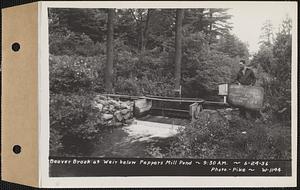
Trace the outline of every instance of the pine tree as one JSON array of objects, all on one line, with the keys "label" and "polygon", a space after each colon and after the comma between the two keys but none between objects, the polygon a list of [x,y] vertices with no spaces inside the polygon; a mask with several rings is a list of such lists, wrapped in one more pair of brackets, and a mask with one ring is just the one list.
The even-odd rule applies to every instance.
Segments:
[{"label": "pine tree", "polygon": [[184,15],[184,10],[182,9],[177,9],[176,12],[176,27],[175,46],[175,89],[178,90],[180,89],[181,73],[181,68],[182,50],[182,23]]},{"label": "pine tree", "polygon": [[258,42],[262,45],[264,45],[270,47],[273,43],[274,39],[273,41],[274,36],[273,32],[274,28],[273,25],[270,20],[266,20],[263,24],[262,29],[261,27],[262,33],[260,36],[260,41]]},{"label": "pine tree", "polygon": [[105,87],[107,92],[110,93],[112,92],[112,88],[113,70],[113,44],[114,26],[114,20],[115,10],[113,9],[109,9],[108,11],[107,30],[107,56],[105,74]]}]

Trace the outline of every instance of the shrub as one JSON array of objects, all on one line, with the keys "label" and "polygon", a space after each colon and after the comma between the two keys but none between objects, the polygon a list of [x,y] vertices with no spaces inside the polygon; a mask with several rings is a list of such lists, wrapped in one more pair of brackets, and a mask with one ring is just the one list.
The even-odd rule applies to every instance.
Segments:
[{"label": "shrub", "polygon": [[104,89],[103,84],[103,67],[104,57],[92,57],[70,56],[50,56],[49,64],[50,82],[50,91],[53,93],[84,92],[88,92],[93,90],[96,91],[101,91]]},{"label": "shrub", "polygon": [[216,90],[217,92],[218,85],[224,83],[232,83],[238,71],[238,58],[231,58],[223,53],[212,50],[206,56],[206,60],[202,62],[198,62],[194,69],[195,75],[188,75],[189,77],[182,78],[184,79],[183,87],[184,91],[183,93],[187,96],[194,97],[209,98],[213,95],[217,95]]},{"label": "shrub", "polygon": [[63,149],[64,148],[62,142],[62,136],[59,132],[59,131],[54,128],[50,127],[50,139],[49,143],[50,143],[49,147],[50,155],[59,155]]},{"label": "shrub", "polygon": [[269,121],[290,121],[291,119],[291,92],[290,81],[283,81],[275,79],[268,81],[264,81],[263,86],[265,90],[265,99],[264,97],[265,102],[262,111],[266,116]]},{"label": "shrub", "polygon": [[173,144],[170,150],[170,156],[176,156],[174,157],[180,156],[186,158],[208,158],[212,159],[216,157],[216,152],[219,148],[217,141],[222,139],[225,136],[229,126],[228,121],[224,118],[216,111],[205,110],[200,116],[197,120],[186,126],[184,130],[178,135]]},{"label": "shrub", "polygon": [[132,53],[128,52],[119,53],[117,58],[115,61],[115,77],[116,79],[114,84],[116,93],[132,95],[150,95],[169,96],[173,95],[174,84],[172,80],[173,74],[164,66],[167,66],[167,60],[165,63],[164,60],[169,59],[163,54],[157,54],[150,51],[146,51],[142,55],[138,57]]},{"label": "shrub", "polygon": [[93,56],[97,56],[101,55],[105,53],[106,48],[105,44],[97,42],[95,42],[87,35],[83,33],[77,33],[73,32],[66,28],[62,28],[62,30],[60,31],[51,31],[49,35],[49,51],[51,54],[61,56],[61,55],[76,56],[86,56],[84,57]]},{"label": "shrub", "polygon": [[50,99],[50,152],[53,154],[57,154],[69,152],[73,153],[77,151],[77,145],[88,142],[95,138],[97,133],[101,130],[102,125],[102,121],[98,112],[92,105],[93,94],[87,95],[80,95],[68,94],[64,95],[60,94],[51,94]]},{"label": "shrub", "polygon": [[135,95],[141,95],[139,96],[146,95],[169,96],[174,96],[173,86],[173,82],[168,80],[167,78],[161,77],[158,76],[157,79],[160,78],[160,80],[151,80],[146,77],[143,77],[139,79],[135,77],[136,78],[128,78],[118,77],[118,78],[115,84],[115,92],[120,94]]},{"label": "shrub", "polygon": [[210,159],[290,159],[291,154],[290,143],[290,129],[289,124],[270,127],[270,125],[245,119],[232,112],[209,111],[205,111],[201,114],[200,118],[188,125],[175,137],[167,157],[195,158]]}]

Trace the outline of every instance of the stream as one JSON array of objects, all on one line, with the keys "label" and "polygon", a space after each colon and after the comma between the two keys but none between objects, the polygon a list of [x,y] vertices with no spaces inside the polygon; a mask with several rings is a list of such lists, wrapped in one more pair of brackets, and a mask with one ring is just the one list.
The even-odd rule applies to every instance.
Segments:
[{"label": "stream", "polygon": [[[173,137],[184,128],[181,119],[181,125],[177,122],[170,118],[155,116],[148,117],[147,117],[142,120],[136,120],[131,124],[127,126],[115,128],[111,128],[104,131],[99,137],[98,141],[95,146],[93,153],[89,156],[94,157],[110,157],[125,158],[123,157],[132,158],[139,158],[154,157],[159,158],[164,156],[162,155],[166,152],[170,145],[170,141],[171,137]],[[170,124],[165,122],[169,120],[174,122]],[[163,119],[165,123],[156,122]]]},{"label": "stream", "polygon": [[[81,145],[86,152],[83,156],[86,158],[98,159],[97,158],[139,158],[164,158],[167,154],[171,145],[172,138],[183,129],[188,120],[170,118],[159,116],[147,116],[143,118],[136,119],[129,125],[121,127],[112,127],[104,129],[98,136],[97,139],[92,148],[83,144]],[[50,177],[60,177],[83,176],[97,176],[102,175],[102,171],[108,175],[113,171],[110,167],[105,167],[98,169],[101,165],[94,165],[62,164],[50,164],[49,173]],[[81,156],[77,157],[59,157],[53,159],[60,160],[67,160],[71,163],[74,159],[81,159]]]}]

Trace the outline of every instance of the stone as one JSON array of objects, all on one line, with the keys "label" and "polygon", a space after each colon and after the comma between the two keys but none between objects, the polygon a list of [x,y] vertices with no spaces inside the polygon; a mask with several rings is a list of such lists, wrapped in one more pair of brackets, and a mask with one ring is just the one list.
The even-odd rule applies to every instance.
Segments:
[{"label": "stone", "polygon": [[116,109],[121,109],[120,102],[118,102],[114,105]]},{"label": "stone", "polygon": [[99,109],[101,112],[104,106],[101,104],[95,104],[95,107]]},{"label": "stone", "polygon": [[113,115],[111,114],[103,114],[102,117],[105,121],[109,120],[113,118]]},{"label": "stone", "polygon": [[107,101],[103,100],[99,100],[101,101],[97,102],[105,106],[108,104]]},{"label": "stone", "polygon": [[117,105],[119,103],[117,101],[113,100],[111,100],[111,102],[113,105]]},{"label": "stone", "polygon": [[107,99],[107,97],[102,95],[97,95],[97,98],[105,100]]},{"label": "stone", "polygon": [[100,103],[101,102],[105,101],[108,99],[104,96],[98,95],[95,97],[95,101]]},{"label": "stone", "polygon": [[120,111],[116,111],[114,114],[114,115],[117,120],[118,121],[122,121],[123,119],[123,118]]},{"label": "stone", "polygon": [[108,99],[108,104],[113,105],[117,104],[116,101],[115,101],[111,99],[109,101]]},{"label": "stone", "polygon": [[120,108],[127,109],[129,107],[127,102],[123,102],[120,104]]},{"label": "stone", "polygon": [[127,113],[127,114],[123,116],[125,120],[128,120],[131,116],[130,112]]},{"label": "stone", "polygon": [[114,108],[114,105],[110,105],[109,108],[110,111],[114,110],[115,106]]},{"label": "stone", "polygon": [[127,109],[123,109],[122,111],[121,109],[121,113],[124,115],[128,113],[130,111]]},{"label": "stone", "polygon": [[129,119],[125,121],[126,125],[127,123],[128,125],[133,123],[134,119]]}]

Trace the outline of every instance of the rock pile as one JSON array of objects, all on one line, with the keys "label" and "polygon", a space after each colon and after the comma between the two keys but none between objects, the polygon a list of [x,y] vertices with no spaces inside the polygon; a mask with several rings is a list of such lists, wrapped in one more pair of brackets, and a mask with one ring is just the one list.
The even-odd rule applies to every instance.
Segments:
[{"label": "rock pile", "polygon": [[100,114],[101,114],[101,118],[107,126],[123,126],[129,124],[133,121],[133,109],[134,103],[130,101],[126,101],[126,102],[122,101],[118,101],[108,97],[100,95],[99,95],[94,98],[94,107],[98,109]]}]

